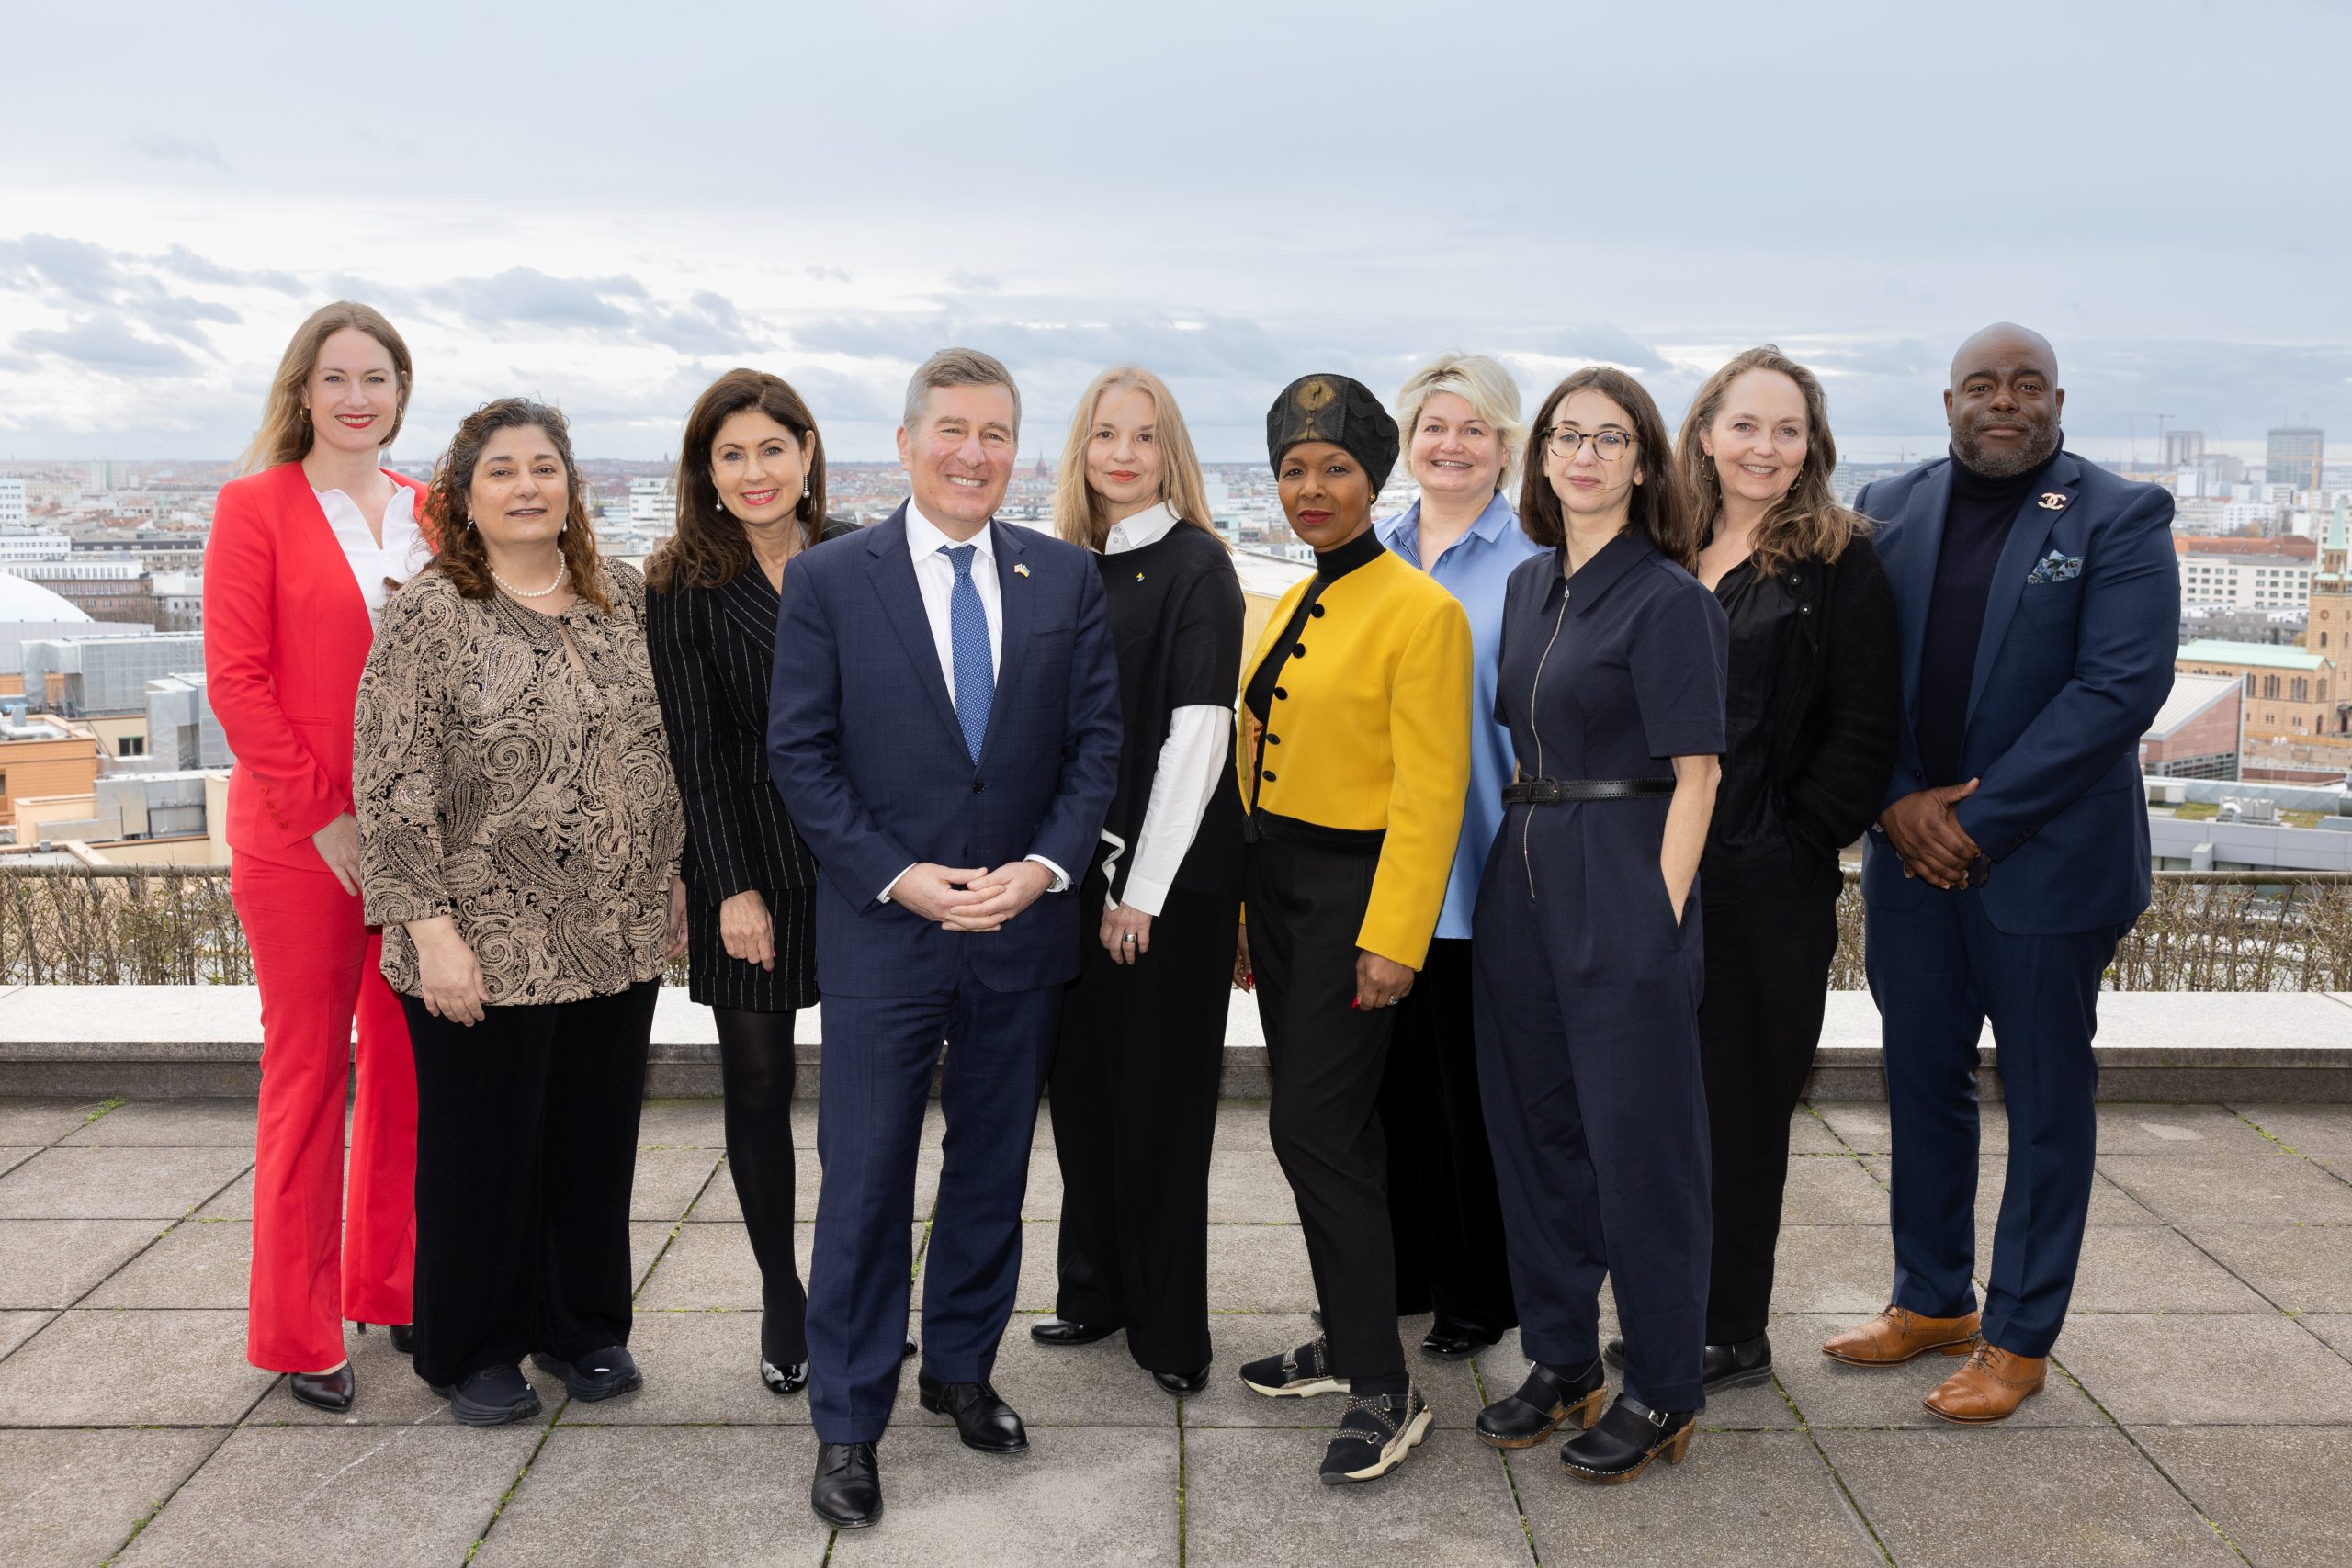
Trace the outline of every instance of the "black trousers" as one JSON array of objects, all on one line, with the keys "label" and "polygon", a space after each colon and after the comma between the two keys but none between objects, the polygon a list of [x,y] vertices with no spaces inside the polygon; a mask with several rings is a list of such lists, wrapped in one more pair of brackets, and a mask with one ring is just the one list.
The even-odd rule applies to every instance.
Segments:
[{"label": "black trousers", "polygon": [[794,1010],[757,1011],[721,1006],[714,1010],[721,1056],[724,1121],[728,1165],[763,1281],[762,1356],[780,1367],[807,1360],[805,1288],[797,1271],[794,1234],[797,1175],[791,1109],[797,1073]]},{"label": "black trousers", "polygon": [[1396,1021],[1396,1009],[1354,1010],[1357,934],[1371,895],[1378,853],[1262,839],[1250,847],[1246,877],[1248,933],[1272,1087],[1270,1138],[1296,1201],[1334,1371],[1359,1384],[1394,1382],[1400,1390],[1407,1373],[1397,1333],[1395,1262],[1385,1195],[1386,1143],[1376,1103]]},{"label": "black trousers", "polygon": [[1091,885],[1081,921],[1081,976],[1066,994],[1047,1100],[1063,1183],[1057,1314],[1069,1322],[1126,1328],[1128,1348],[1138,1365],[1159,1371],[1194,1373],[1211,1361],[1206,1274],[1208,1187],[1239,901],[1173,888],[1151,927],[1149,950],[1130,965],[1114,962],[1098,940],[1104,888]]},{"label": "black trousers", "polygon": [[1394,1240],[1400,1313],[1433,1310],[1438,1319],[1496,1339],[1517,1325],[1493,1158],[1479,1096],[1473,1010],[1472,943],[1468,939],[1436,939],[1411,991],[1397,1009],[1396,1030],[1380,1093],[1379,1111],[1384,1126],[1413,1126],[1417,1135],[1389,1140],[1387,1158],[1387,1201]]},{"label": "black trousers", "polygon": [[1702,929],[1707,981],[1697,1021],[1713,1150],[1713,1242],[1706,1341],[1723,1345],[1752,1338],[1767,1330],[1789,1154],[1789,1124],[1812,1067],[1824,1018],[1829,973],[1838,941],[1835,908],[1840,882],[1829,877],[1817,886],[1761,887],[1724,907],[1706,906]]},{"label": "black trousers", "polygon": [[559,1004],[492,1008],[470,1028],[434,1017],[417,998],[403,997],[419,1084],[414,1369],[429,1384],[447,1387],[484,1368],[514,1365],[533,1350],[571,1361],[628,1339],[633,1308],[628,1221],[650,1030],[659,984],[650,980],[616,993]]}]

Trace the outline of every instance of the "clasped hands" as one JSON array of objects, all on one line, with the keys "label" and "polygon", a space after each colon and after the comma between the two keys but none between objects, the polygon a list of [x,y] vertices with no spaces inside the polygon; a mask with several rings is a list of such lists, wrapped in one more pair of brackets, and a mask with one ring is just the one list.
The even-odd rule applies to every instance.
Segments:
[{"label": "clasped hands", "polygon": [[903,873],[888,890],[888,897],[922,918],[951,931],[981,932],[997,931],[1027,908],[1050,887],[1055,874],[1038,862],[1022,860],[991,870],[944,867],[932,863],[918,863]]},{"label": "clasped hands", "polygon": [[1879,824],[1903,862],[1905,877],[1916,877],[1946,891],[1969,886],[1972,873],[1984,858],[1982,851],[1958,822],[1955,807],[1976,791],[1982,780],[1973,779],[1964,784],[1921,790],[1897,799],[1883,812]]}]

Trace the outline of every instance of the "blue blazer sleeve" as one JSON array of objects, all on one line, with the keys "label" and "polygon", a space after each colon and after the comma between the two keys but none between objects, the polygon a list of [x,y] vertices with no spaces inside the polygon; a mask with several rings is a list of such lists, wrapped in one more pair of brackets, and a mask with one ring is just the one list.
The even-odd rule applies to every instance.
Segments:
[{"label": "blue blazer sleeve", "polygon": [[1979,790],[1955,808],[1960,826],[1996,863],[2082,795],[2136,745],[2169,693],[2173,680],[2179,605],[2179,573],[2170,535],[2173,498],[2153,486],[2137,498],[2085,554],[2083,593],[2073,675],[2007,750],[1984,771]]},{"label": "blue blazer sleeve", "polygon": [[823,874],[832,881],[851,908],[863,914],[879,907],[878,895],[921,857],[908,852],[887,831],[852,786],[841,762],[842,647],[824,593],[824,565],[812,551],[784,574],[772,683],[767,743],[771,779]]},{"label": "blue blazer sleeve", "polygon": [[1053,863],[1074,880],[1085,874],[1114,792],[1122,737],[1117,657],[1108,626],[1107,602],[1099,571],[1090,558],[1081,563],[1066,731],[1057,793],[1039,826],[1029,852]]}]

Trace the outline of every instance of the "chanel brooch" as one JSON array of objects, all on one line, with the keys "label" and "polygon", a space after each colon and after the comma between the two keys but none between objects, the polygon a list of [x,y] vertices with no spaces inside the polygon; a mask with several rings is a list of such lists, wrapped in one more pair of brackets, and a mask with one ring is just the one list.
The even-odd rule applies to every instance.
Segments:
[{"label": "chanel brooch", "polygon": [[2068,503],[2069,498],[2065,493],[2058,491],[2049,491],[2041,494],[2038,502],[2041,509],[2055,512],[2063,510]]},{"label": "chanel brooch", "polygon": [[1025,563],[1016,563],[1013,569],[1015,575],[1024,578],[1030,576],[1030,570]]},{"label": "chanel brooch", "polygon": [[2028,586],[2062,582],[2077,579],[2083,570],[2081,558],[2064,555],[2053,549],[2036,563],[2028,580]]}]

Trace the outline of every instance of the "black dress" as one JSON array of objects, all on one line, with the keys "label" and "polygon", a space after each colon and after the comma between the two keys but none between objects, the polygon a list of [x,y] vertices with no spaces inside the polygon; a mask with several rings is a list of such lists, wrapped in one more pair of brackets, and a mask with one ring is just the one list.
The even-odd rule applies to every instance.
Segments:
[{"label": "black dress", "polygon": [[1048,1098],[1064,1184],[1056,1314],[1067,1322],[1125,1329],[1136,1363],[1155,1371],[1193,1374],[1211,1361],[1206,1291],[1207,1188],[1240,899],[1242,849],[1240,798],[1229,756],[1218,769],[1205,812],[1153,919],[1148,947],[1131,966],[1113,961],[1097,938],[1107,896],[1125,901],[1159,762],[1176,709],[1212,705],[1229,712],[1238,682],[1245,604],[1226,547],[1205,530],[1179,522],[1156,542],[1099,558],[1119,661],[1124,741],[1118,782],[1099,849],[1082,882],[1081,976],[1067,994]]}]

